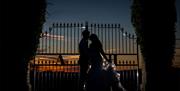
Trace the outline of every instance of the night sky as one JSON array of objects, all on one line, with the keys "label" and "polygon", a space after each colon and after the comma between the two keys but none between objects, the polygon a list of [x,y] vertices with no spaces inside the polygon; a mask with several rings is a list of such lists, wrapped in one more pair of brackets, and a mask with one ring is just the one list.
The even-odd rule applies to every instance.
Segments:
[{"label": "night sky", "polygon": [[135,32],[131,29],[133,28],[131,24],[130,23],[130,17],[131,19],[130,12],[131,0],[91,0],[50,0],[47,2],[51,3],[48,5],[48,10],[47,21],[45,24],[46,27],[52,24],[52,22],[83,22],[87,21],[90,23],[119,23],[124,27],[126,31]]},{"label": "night sky", "polygon": [[[131,9],[130,9],[132,2],[132,0],[47,0],[49,4],[48,3],[47,11],[48,13],[46,17],[46,22],[44,25],[44,31],[54,22],[69,22],[67,23],[76,22],[83,22],[87,21],[90,23],[120,23],[125,30],[130,32],[134,32],[131,22]],[[180,5],[177,4],[180,4],[180,0],[176,0],[177,11],[177,15],[178,17],[176,37],[179,38],[180,38]]]}]

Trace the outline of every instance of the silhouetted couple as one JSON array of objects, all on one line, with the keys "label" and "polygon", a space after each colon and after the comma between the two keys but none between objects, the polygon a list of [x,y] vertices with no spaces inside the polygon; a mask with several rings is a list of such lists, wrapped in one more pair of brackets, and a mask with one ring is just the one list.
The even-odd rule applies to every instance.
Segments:
[{"label": "silhouetted couple", "polygon": [[[102,45],[96,34],[91,34],[90,36],[90,32],[88,30],[84,30],[82,33],[83,38],[82,39],[79,44],[79,48],[80,56],[79,60],[80,66],[80,88],[82,89],[85,87],[83,86],[87,86],[86,89],[88,91],[111,91],[111,88],[115,90],[116,91],[124,91],[124,89],[121,85],[120,80],[115,76],[118,76],[114,74],[116,74],[114,70],[113,72],[113,69],[109,69],[108,71],[104,71],[102,66],[103,62],[103,58],[110,63],[112,63],[106,56],[103,49]],[[89,46],[88,45],[88,40],[92,41],[91,42]],[[112,68],[111,66],[110,68]],[[85,83],[86,85],[84,85]]]}]

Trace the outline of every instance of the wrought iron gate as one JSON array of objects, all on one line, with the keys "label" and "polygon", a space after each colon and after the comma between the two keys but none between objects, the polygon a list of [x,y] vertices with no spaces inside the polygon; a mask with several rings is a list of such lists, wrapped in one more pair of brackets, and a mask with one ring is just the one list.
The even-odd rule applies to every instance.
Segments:
[{"label": "wrought iron gate", "polygon": [[[78,47],[79,42],[81,39],[81,34],[82,32],[85,28],[89,30],[91,34],[93,33],[97,34],[97,35],[101,41],[103,46],[103,48],[107,56],[115,63],[117,71],[121,74],[121,81],[122,83],[128,91],[139,91],[140,80],[141,78],[141,73],[139,68],[138,45],[135,36],[123,30],[125,29],[119,24],[91,24],[85,23],[56,23],[52,24],[47,31],[41,33],[41,36],[39,46],[37,50],[37,54],[34,60],[31,60],[29,64],[30,68],[30,76],[29,74],[31,86],[32,91],[58,91],[64,89],[74,91],[78,91],[79,89],[78,82],[79,84],[79,73],[78,56],[79,58]],[[69,88],[65,88],[63,87],[67,87],[68,84]]]}]

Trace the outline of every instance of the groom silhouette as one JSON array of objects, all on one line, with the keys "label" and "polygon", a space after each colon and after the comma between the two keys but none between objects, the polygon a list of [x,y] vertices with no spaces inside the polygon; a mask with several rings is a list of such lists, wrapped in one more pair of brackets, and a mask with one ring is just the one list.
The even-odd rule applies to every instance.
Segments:
[{"label": "groom silhouette", "polygon": [[88,62],[89,58],[88,53],[88,40],[90,33],[87,28],[82,32],[82,34],[83,38],[81,40],[79,44],[79,51],[80,55],[79,59],[80,69],[80,87],[82,91],[84,89],[84,85],[86,81],[87,77],[87,73],[89,66]]}]

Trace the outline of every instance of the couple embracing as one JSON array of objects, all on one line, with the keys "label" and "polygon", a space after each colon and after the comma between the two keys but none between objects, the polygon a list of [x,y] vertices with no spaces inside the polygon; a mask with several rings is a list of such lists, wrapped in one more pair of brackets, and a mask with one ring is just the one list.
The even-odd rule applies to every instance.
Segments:
[{"label": "couple embracing", "polygon": [[[106,56],[103,49],[102,45],[96,34],[91,34],[90,36],[90,32],[88,30],[84,30],[82,33],[83,38],[82,39],[79,44],[79,50],[80,56],[79,60],[80,68],[80,87],[81,91],[86,87],[83,86],[87,86],[86,89],[88,91],[110,91],[111,88],[117,91],[125,91],[125,90],[120,83],[119,79],[113,79],[118,75],[112,75],[116,73],[114,71],[110,71],[109,73],[103,71],[102,68],[103,58],[107,61],[109,62],[107,63],[112,63]],[[91,42],[90,45],[88,45],[88,40],[92,41]]]}]

